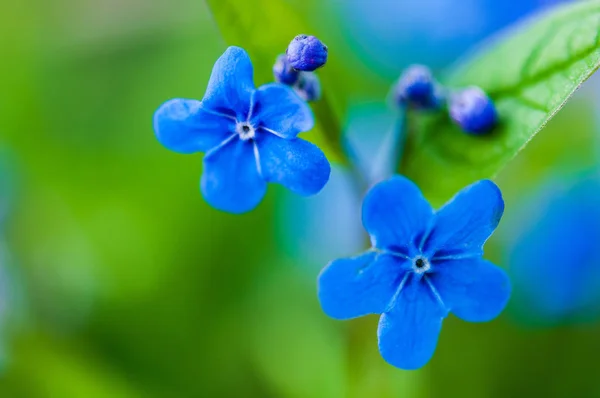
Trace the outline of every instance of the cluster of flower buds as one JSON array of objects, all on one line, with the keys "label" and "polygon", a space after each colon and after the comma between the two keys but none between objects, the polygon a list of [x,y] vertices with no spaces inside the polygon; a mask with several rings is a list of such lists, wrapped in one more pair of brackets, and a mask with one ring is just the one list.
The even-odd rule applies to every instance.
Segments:
[{"label": "cluster of flower buds", "polygon": [[317,69],[321,67],[326,63],[328,54],[327,46],[314,36],[298,35],[292,40],[287,49],[285,54],[279,55],[273,67],[273,71],[274,77],[277,82],[291,86],[301,98],[307,101],[315,101],[319,99],[321,95],[321,87],[319,77],[313,72]]},{"label": "cluster of flower buds", "polygon": [[432,111],[442,109],[446,104],[451,118],[464,132],[474,135],[480,135],[490,132],[496,125],[498,121],[498,115],[493,102],[485,92],[478,87],[473,86],[448,94],[446,89],[436,81],[431,72],[425,65],[414,65],[407,68],[402,74],[393,89],[393,96],[395,104],[404,107],[420,110]]}]

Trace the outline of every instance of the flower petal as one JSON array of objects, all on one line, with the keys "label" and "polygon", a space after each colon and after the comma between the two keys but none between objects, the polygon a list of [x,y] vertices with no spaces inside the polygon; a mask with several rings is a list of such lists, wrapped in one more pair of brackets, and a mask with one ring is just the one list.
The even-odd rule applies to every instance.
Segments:
[{"label": "flower petal", "polygon": [[311,130],[314,126],[314,117],[312,111],[307,103],[298,96],[290,87],[277,83],[260,86],[254,93],[251,120],[253,125],[269,131],[281,137],[290,139],[294,138],[301,132],[305,132]]},{"label": "flower petal", "polygon": [[381,317],[378,330],[379,348],[382,357],[390,364],[402,369],[417,369],[425,365],[431,358],[435,350],[443,319],[448,314],[424,279],[418,279],[412,274],[406,282],[396,298],[395,303],[389,312],[384,313]]},{"label": "flower petal", "polygon": [[373,246],[384,249],[391,249],[404,252],[415,240],[421,234],[433,215],[433,210],[423,196],[417,186],[405,177],[396,176],[374,186],[367,194],[363,202],[362,215],[363,225],[371,237]]},{"label": "flower petal", "polygon": [[216,62],[213,68],[207,88],[202,102],[205,108],[216,111],[228,114],[240,120],[246,120],[250,107],[252,94],[255,89],[253,81],[253,68],[249,56],[242,48],[231,46],[224,53]]},{"label": "flower petal", "polygon": [[201,181],[201,190],[207,202],[218,209],[232,213],[243,213],[256,207],[266,193],[266,183],[259,173],[255,157],[253,144],[250,140],[246,141],[241,140],[236,136],[232,136],[232,139],[220,147],[209,152],[204,158],[204,170]]},{"label": "flower petal", "polygon": [[266,132],[261,132],[257,137],[257,143],[263,177],[268,181],[281,184],[295,193],[305,196],[317,194],[325,185],[329,178],[331,169],[328,161],[322,151],[315,145],[307,141],[300,139],[287,140]]},{"label": "flower petal", "polygon": [[322,271],[318,279],[318,296],[324,312],[329,316],[336,319],[348,319],[363,316],[369,314],[379,314],[385,311],[399,286],[406,272],[402,267],[402,260],[391,255],[379,254],[373,251],[369,251],[356,257],[336,260],[328,264]]},{"label": "flower petal", "polygon": [[205,152],[218,145],[234,132],[235,125],[226,115],[215,113],[202,109],[202,103],[196,100],[176,98],[165,102],[158,108],[154,115],[154,128],[157,139],[166,148],[176,152],[183,153]]},{"label": "flower petal", "polygon": [[509,299],[511,291],[510,281],[505,271],[488,261],[481,259],[471,259],[469,260],[447,261],[435,266],[435,272],[428,275],[432,284],[436,289],[448,309],[458,317],[466,321],[475,322],[487,322],[498,316],[505,307]]},{"label": "flower petal", "polygon": [[485,242],[496,228],[502,216],[504,209],[504,203],[499,189],[491,180],[482,180],[463,189],[436,213],[433,228],[425,246],[425,251],[431,255],[436,252],[459,252],[466,253],[471,252],[480,253]]}]

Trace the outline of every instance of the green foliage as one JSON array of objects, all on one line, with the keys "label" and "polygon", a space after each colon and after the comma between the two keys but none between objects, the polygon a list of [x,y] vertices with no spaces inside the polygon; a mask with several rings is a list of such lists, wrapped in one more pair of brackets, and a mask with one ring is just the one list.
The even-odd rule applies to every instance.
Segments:
[{"label": "green foliage", "polygon": [[[280,262],[278,270],[270,270],[260,276],[257,289],[244,300],[248,315],[246,332],[252,356],[252,365],[269,384],[276,397],[287,398],[323,398],[348,396],[347,386],[344,340],[335,326],[340,327],[339,323],[328,319],[318,310],[319,306],[314,291],[314,279],[307,277],[305,270],[294,268],[287,264]],[[294,371],[290,372],[282,363],[294,363]],[[286,295],[281,294],[281,284],[286,285]],[[282,323],[282,314],[294,314],[287,318]]]},{"label": "green foliage", "polygon": [[[416,122],[410,136],[401,171],[417,182],[430,198],[438,202],[446,199],[463,186],[477,179],[492,177],[528,143],[562,107],[573,93],[600,66],[600,2],[594,1],[560,7],[541,16],[537,16],[502,34],[476,51],[451,71],[444,83],[456,88],[471,85],[481,86],[494,100],[500,116],[501,124],[487,137],[474,137],[466,135],[453,125],[445,113],[422,118]],[[563,145],[569,145],[567,136]]]}]

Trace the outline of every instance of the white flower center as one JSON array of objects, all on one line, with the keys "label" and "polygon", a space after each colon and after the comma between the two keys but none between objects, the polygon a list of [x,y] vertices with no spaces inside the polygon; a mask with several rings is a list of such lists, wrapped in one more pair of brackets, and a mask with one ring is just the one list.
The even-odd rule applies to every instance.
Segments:
[{"label": "white flower center", "polygon": [[255,129],[250,123],[246,122],[238,122],[236,126],[236,131],[239,135],[241,139],[245,141],[246,140],[253,139],[255,136]]},{"label": "white flower center", "polygon": [[415,273],[422,274],[430,270],[431,269],[431,265],[428,259],[424,257],[420,256],[418,256],[413,259],[413,270]]}]

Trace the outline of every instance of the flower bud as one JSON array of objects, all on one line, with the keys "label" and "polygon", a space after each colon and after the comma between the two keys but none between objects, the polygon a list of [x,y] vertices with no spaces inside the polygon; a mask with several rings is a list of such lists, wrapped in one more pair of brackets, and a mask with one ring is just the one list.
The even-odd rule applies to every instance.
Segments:
[{"label": "flower bud", "polygon": [[292,40],[287,49],[286,52],[289,62],[293,68],[302,71],[313,71],[322,66],[326,63],[328,54],[328,48],[319,39],[314,36],[298,35]]},{"label": "flower bud", "polygon": [[296,83],[299,76],[299,72],[291,66],[286,55],[282,54],[278,56],[276,61],[273,67],[273,72],[276,83],[277,82],[288,85],[292,85]]},{"label": "flower bud", "polygon": [[300,72],[298,80],[294,86],[296,93],[304,100],[309,102],[318,100],[321,96],[321,85],[319,77],[315,73],[309,72]]},{"label": "flower bud", "polygon": [[498,118],[497,112],[493,102],[481,88],[473,86],[465,89],[453,95],[450,99],[449,112],[451,117],[465,132],[470,134],[479,135],[487,133],[497,124]]},{"label": "flower bud", "polygon": [[430,71],[425,65],[412,65],[403,72],[395,86],[394,92],[394,96],[396,104],[401,105],[410,106],[414,108],[427,110],[438,109],[442,106],[444,99],[441,87],[437,84]]}]

